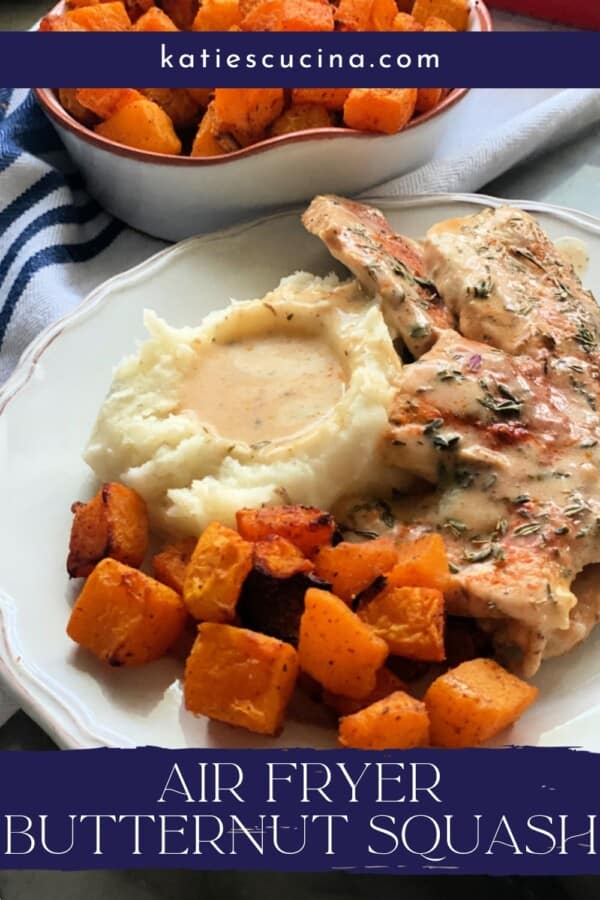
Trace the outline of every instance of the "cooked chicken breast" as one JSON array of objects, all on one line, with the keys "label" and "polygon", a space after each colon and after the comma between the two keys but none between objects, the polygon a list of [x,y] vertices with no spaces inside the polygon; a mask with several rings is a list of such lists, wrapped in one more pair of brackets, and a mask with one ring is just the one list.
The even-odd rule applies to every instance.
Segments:
[{"label": "cooked chicken breast", "polygon": [[440,331],[452,326],[452,318],[442,303],[434,284],[425,277],[422,247],[416,242],[396,234],[382,214],[376,209],[337,196],[319,196],[313,200],[303,216],[303,222],[307,230],[321,238],[335,258],[344,264],[357,278],[369,294],[380,298],[383,315],[393,338],[399,337],[413,356],[417,357],[431,347]]},{"label": "cooked chicken breast", "polygon": [[[594,300],[531,217],[514,209],[502,209],[436,225],[426,236],[424,258],[418,255],[418,271],[435,281],[462,334],[438,323],[430,326],[434,344],[399,374],[386,451],[390,462],[430,486],[418,497],[399,498],[390,505],[397,531],[418,533],[434,529],[444,533],[454,574],[454,586],[448,598],[449,612],[476,617],[493,636],[498,654],[526,676],[535,672],[542,658],[568,650],[587,635],[600,616],[600,608],[584,572],[574,585],[577,574],[600,559],[600,418],[596,410],[599,381],[596,339],[600,332],[600,313]],[[381,517],[381,504],[362,505],[354,528],[379,532],[390,527],[390,509]],[[358,274],[355,233],[337,225],[335,257],[349,260]],[[333,197],[317,206],[323,218],[332,207],[340,215]],[[363,222],[371,219],[352,204],[352,215]],[[379,214],[375,219],[379,234],[386,233]],[[373,278],[369,289],[380,292],[380,283]],[[323,221],[318,233],[331,234]]]}]

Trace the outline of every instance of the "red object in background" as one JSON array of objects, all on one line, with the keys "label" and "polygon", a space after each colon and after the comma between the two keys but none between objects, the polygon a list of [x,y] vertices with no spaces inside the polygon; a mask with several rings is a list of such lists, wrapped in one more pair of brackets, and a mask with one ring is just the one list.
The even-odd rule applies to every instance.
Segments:
[{"label": "red object in background", "polygon": [[600,0],[491,0],[491,5],[508,11],[561,23],[585,29],[600,30]]}]

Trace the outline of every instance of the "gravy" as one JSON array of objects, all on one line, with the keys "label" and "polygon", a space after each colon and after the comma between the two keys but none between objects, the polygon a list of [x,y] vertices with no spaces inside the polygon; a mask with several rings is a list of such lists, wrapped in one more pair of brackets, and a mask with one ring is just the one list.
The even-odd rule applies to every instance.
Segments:
[{"label": "gravy", "polygon": [[182,389],[182,408],[191,410],[204,422],[225,438],[253,444],[293,437],[326,415],[341,398],[345,388],[345,376],[339,360],[325,341],[318,337],[267,332],[259,336],[228,343],[213,343],[201,349],[195,366]]}]

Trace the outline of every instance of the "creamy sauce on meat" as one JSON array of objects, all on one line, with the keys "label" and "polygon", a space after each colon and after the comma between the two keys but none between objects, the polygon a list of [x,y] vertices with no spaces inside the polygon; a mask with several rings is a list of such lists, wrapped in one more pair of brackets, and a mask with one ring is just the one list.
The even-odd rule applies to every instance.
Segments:
[{"label": "creamy sauce on meat", "polygon": [[214,343],[200,350],[197,362],[183,385],[181,399],[182,408],[193,411],[201,421],[226,438],[251,444],[293,438],[327,415],[344,394],[345,376],[341,363],[328,343],[320,337],[276,332],[267,332],[258,336],[227,343]]}]

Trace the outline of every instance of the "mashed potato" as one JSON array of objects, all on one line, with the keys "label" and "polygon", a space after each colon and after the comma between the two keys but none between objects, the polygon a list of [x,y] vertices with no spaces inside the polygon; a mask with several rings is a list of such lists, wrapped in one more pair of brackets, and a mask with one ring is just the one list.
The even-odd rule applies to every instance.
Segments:
[{"label": "mashed potato", "polygon": [[330,508],[340,497],[390,483],[379,451],[393,393],[391,384],[401,365],[377,304],[368,301],[354,280],[341,283],[334,275],[321,279],[302,272],[287,278],[263,299],[232,303],[227,309],[210,314],[198,327],[174,329],[151,312],[144,314],[149,338],[116,368],[109,395],[102,406],[84,457],[101,480],[118,480],[136,489],[146,499],[153,524],[169,534],[198,534],[212,519],[233,525],[235,513],[240,507],[291,502]]}]

